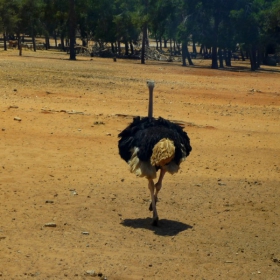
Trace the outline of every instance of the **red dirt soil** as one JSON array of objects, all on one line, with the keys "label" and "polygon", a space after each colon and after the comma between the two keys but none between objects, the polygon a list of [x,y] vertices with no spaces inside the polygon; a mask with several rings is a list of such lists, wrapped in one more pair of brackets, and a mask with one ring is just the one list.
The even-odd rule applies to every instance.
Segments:
[{"label": "red dirt soil", "polygon": [[[100,274],[95,278],[112,280],[139,279],[280,279],[280,202],[280,72],[279,68],[262,67],[259,72],[250,72],[248,62],[233,62],[235,67],[230,70],[210,70],[208,61],[194,60],[196,67],[183,67],[178,63],[170,63],[150,61],[143,65],[138,61],[77,57],[77,61],[70,61],[65,53],[46,51],[23,51],[23,56],[19,58],[17,50],[0,50],[0,149],[1,153],[0,176],[0,279],[90,279],[89,270]],[[185,129],[190,137],[193,150],[177,174],[165,176],[159,196],[158,208],[160,227],[150,226],[152,214],[148,210],[150,199],[147,180],[129,173],[128,166],[118,155],[118,133],[130,123],[134,115],[146,116],[148,99],[147,78],[156,81],[154,109],[155,115],[185,123]],[[47,227],[46,223],[53,223],[54,227]]]}]

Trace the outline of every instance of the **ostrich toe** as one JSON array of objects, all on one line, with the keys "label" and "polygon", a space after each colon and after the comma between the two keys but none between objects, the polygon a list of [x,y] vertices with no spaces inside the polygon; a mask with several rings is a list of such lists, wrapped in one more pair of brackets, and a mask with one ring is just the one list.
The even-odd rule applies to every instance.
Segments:
[{"label": "ostrich toe", "polygon": [[154,226],[158,226],[158,224],[159,218],[157,217],[155,218],[154,218],[151,225]]}]

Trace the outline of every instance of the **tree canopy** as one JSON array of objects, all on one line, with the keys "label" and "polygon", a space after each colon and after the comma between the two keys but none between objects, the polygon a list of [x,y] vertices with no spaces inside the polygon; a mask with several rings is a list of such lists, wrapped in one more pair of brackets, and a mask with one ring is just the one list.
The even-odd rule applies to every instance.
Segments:
[{"label": "tree canopy", "polygon": [[228,66],[233,52],[237,50],[247,54],[250,59],[252,70],[256,70],[269,54],[279,52],[280,40],[280,0],[239,0],[235,1],[217,0],[71,0],[0,0],[0,30],[3,34],[5,42],[7,38],[19,37],[26,33],[34,38],[38,35],[46,37],[46,48],[48,48],[48,38],[60,39],[60,46],[64,49],[65,38],[69,40],[70,52],[70,59],[75,59],[74,47],[76,37],[80,37],[85,47],[90,39],[101,45],[111,44],[113,52],[121,42],[125,45],[125,52],[133,51],[133,44],[137,43],[142,46],[141,62],[145,64],[145,49],[148,44],[148,37],[155,39],[157,44],[157,48],[161,48],[169,43],[170,52],[176,52],[177,45],[182,47],[183,65],[186,65],[185,58],[192,63],[187,45],[192,44],[194,53],[196,54],[196,45],[201,46],[201,53],[211,59],[211,67],[215,69],[223,66],[221,58],[225,58]]}]

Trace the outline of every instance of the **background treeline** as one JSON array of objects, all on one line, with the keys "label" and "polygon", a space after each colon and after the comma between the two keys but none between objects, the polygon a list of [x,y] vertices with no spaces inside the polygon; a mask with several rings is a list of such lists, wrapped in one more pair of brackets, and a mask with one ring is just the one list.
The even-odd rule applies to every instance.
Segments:
[{"label": "background treeline", "polygon": [[[196,45],[202,46],[199,50],[212,60],[211,68],[223,67],[224,60],[229,67],[233,51],[238,49],[241,55],[247,55],[250,59],[252,70],[256,70],[260,65],[268,60],[270,54],[276,55],[280,48],[280,0],[143,0],[0,0],[0,30],[3,34],[4,42],[4,49],[7,49],[6,41],[14,39],[21,40],[23,34],[28,34],[33,40],[34,51],[36,50],[35,41],[36,36],[45,36],[45,48],[49,49],[49,39],[54,38],[55,44],[65,49],[65,40],[69,40],[70,59],[75,59],[74,45],[77,36],[81,39],[83,45],[87,46],[89,40],[93,40],[101,46],[109,43],[113,52],[118,52],[121,44],[125,45],[125,54],[133,53],[136,43],[141,47],[141,62],[145,64],[145,51],[148,41],[148,37],[153,38],[156,42],[158,50],[168,46],[170,52],[182,54],[184,66],[187,62],[192,65],[192,56],[196,54]],[[191,43],[193,47],[191,55],[187,47]]]}]

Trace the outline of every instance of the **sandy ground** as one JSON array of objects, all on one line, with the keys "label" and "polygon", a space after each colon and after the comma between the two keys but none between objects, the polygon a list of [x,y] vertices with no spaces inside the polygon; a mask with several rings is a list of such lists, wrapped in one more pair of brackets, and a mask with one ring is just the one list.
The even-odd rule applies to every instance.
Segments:
[{"label": "sandy ground", "polygon": [[[195,60],[196,67],[181,67],[179,63],[148,62],[145,66],[136,61],[78,57],[78,61],[69,61],[67,54],[43,51],[24,51],[21,58],[16,50],[0,50],[0,198],[0,279],[89,279],[96,273],[96,278],[113,280],[140,279],[280,279],[280,124],[280,68],[262,68],[260,72],[250,73],[248,62],[233,71],[212,70],[206,67],[211,62]],[[147,116],[148,91],[146,85],[146,79],[154,79],[156,83],[154,109],[155,115],[183,122],[190,138],[193,150],[176,175],[166,175],[158,204],[160,227],[151,227],[151,214],[148,210],[150,200],[147,180],[129,173],[128,167],[118,154],[118,133],[130,123],[133,115]]]}]

